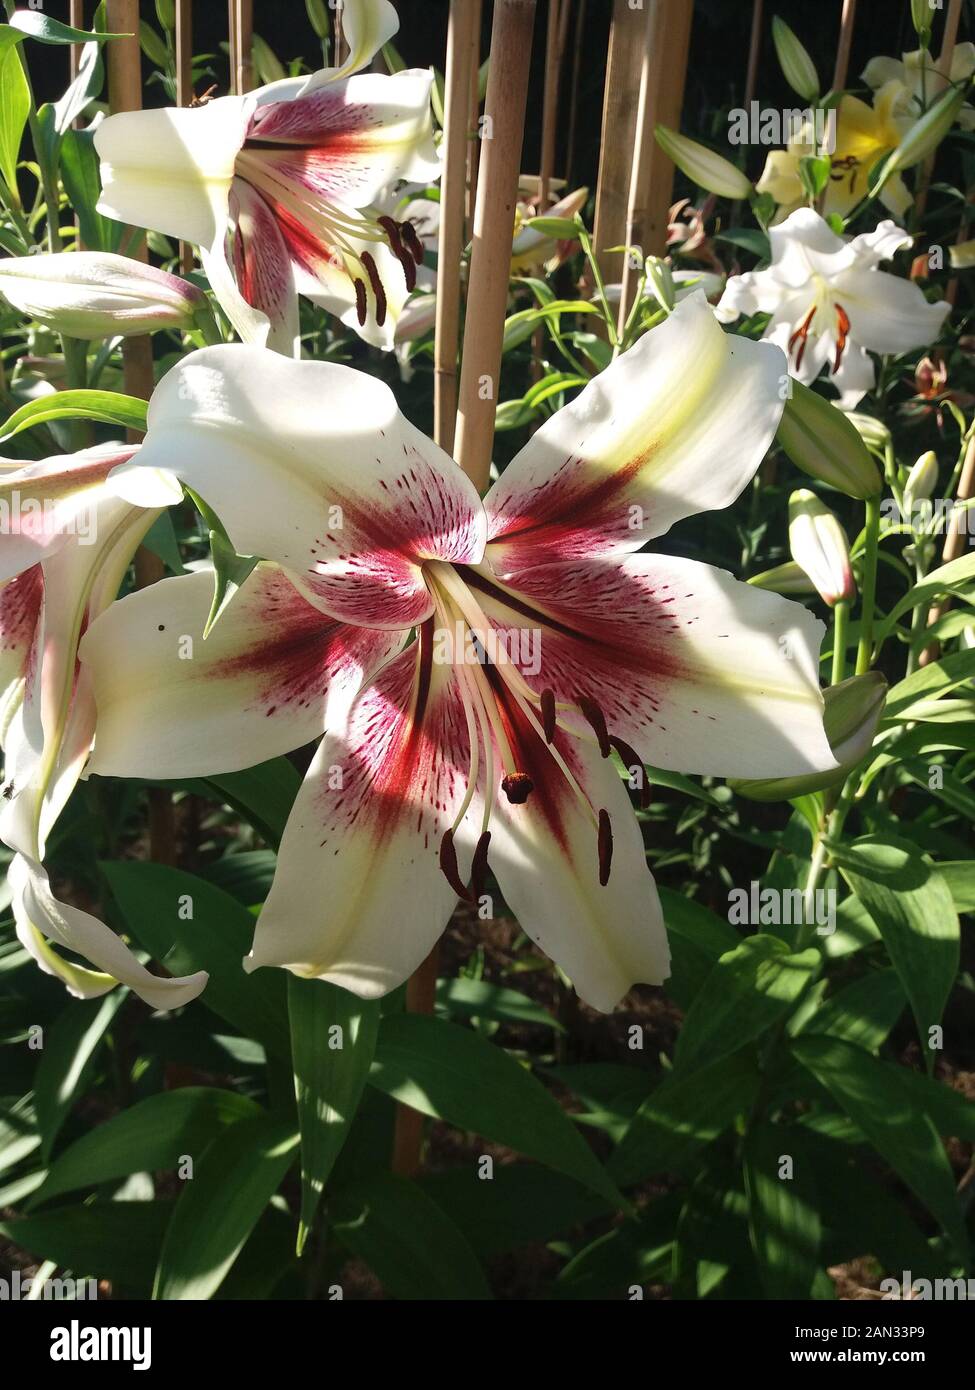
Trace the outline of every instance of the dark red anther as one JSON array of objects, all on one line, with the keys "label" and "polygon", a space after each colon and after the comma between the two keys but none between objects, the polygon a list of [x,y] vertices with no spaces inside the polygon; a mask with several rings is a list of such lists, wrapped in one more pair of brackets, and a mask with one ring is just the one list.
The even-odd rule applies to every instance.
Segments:
[{"label": "dark red anther", "polygon": [[550,688],[546,688],[540,694],[540,707],[544,736],[547,743],[551,743],[554,739],[556,728],[556,713],[554,692]]},{"label": "dark red anther", "polygon": [[601,886],[606,886],[609,880],[613,849],[613,841],[611,823],[607,810],[601,809],[598,815],[598,850],[599,882]]},{"label": "dark red anther", "polygon": [[788,340],[788,350],[790,355],[796,343],[799,343],[795,361],[796,370],[800,370],[805,350],[806,344],[812,321],[815,315],[817,306],[813,304],[797,329]]},{"label": "dark red anther", "polygon": [[412,224],[397,224],[393,218],[384,215],[376,219],[386,234],[391,250],[402,266],[408,292],[412,292],[416,284],[416,265],[412,253],[405,248],[400,234],[402,226]]},{"label": "dark red anther", "polygon": [[594,700],[586,696],[580,696],[578,702],[580,710],[593,729],[597,738],[600,754],[604,758],[610,757],[611,745],[604,715]]},{"label": "dark red anther", "polygon": [[441,841],[439,856],[440,869],[447,881],[459,897],[473,903],[475,899],[470,889],[461,881],[453,839],[453,831],[447,830]]},{"label": "dark red anther", "polygon": [[850,326],[850,320],[841,305],[836,304],[835,309],[838,325],[837,346],[832,370],[834,374],[839,371],[844,351],[848,341]]},{"label": "dark red anther", "polygon": [[619,754],[625,767],[632,777],[634,770],[640,779],[638,788],[640,805],[641,809],[645,809],[649,806],[650,798],[650,786],[643,763],[631,746],[615,735],[610,735],[610,744]]},{"label": "dark red anther", "polygon": [[520,805],[525,803],[534,788],[534,783],[526,773],[516,772],[504,777],[501,784],[502,789],[511,804]]},{"label": "dark red anther", "polygon": [[373,257],[370,252],[362,252],[360,258],[361,262],[369,277],[370,282],[376,301],[376,312],[375,316],[377,325],[382,326],[385,321],[387,309],[386,295]]},{"label": "dark red anther", "polygon": [[480,836],[475,849],[472,861],[471,880],[471,894],[473,902],[478,903],[483,893],[488,863],[488,853],[491,837],[490,831],[485,831]]},{"label": "dark red anther", "polygon": [[422,242],[413,223],[409,221],[402,222],[399,228],[402,235],[402,240],[410,252],[416,265],[420,266],[423,262],[424,250]]},{"label": "dark red anther", "polygon": [[401,254],[404,248],[400,234],[399,226],[393,218],[387,215],[377,217],[378,224],[386,234],[391,248],[396,256],[401,258]]},{"label": "dark red anther", "polygon": [[353,281],[356,300],[356,310],[358,322],[361,327],[365,325],[367,314],[367,296],[365,284],[361,279],[357,278]]}]

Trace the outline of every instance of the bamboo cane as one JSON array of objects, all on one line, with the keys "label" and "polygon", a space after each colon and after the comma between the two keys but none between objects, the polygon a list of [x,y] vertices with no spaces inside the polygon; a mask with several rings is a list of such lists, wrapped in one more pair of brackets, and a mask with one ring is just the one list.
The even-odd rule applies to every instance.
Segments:
[{"label": "bamboo cane", "polygon": [[756,95],[758,68],[761,50],[763,18],[763,0],[754,0],[743,105],[746,111],[750,108],[750,104]]},{"label": "bamboo cane", "polygon": [[572,183],[575,164],[575,153],[578,111],[578,101],[583,42],[586,18],[587,0],[578,0],[577,6],[569,108],[565,164],[565,171],[568,182]]},{"label": "bamboo cane", "polygon": [[491,39],[491,61],[485,111],[485,138],[479,164],[466,321],[471,331],[465,334],[455,452],[458,462],[480,491],[486,487],[489,477],[514,224],[527,95],[535,6],[535,0],[496,0]]},{"label": "bamboo cane", "polygon": [[846,86],[851,51],[853,27],[855,20],[856,0],[843,0],[839,36],[832,85],[833,91],[840,91]]},{"label": "bamboo cane", "polygon": [[444,109],[443,174],[441,182],[440,231],[437,278],[436,324],[434,345],[435,439],[448,453],[452,452],[457,408],[457,369],[461,259],[465,236],[465,199],[470,85],[476,3],[472,0],[451,0],[448,26]]},{"label": "bamboo cane", "polygon": [[480,68],[481,58],[482,0],[473,0],[474,12],[471,40],[469,137],[467,160],[467,183],[465,225],[465,240],[469,243],[472,236],[480,147],[479,130],[480,108]]},{"label": "bamboo cane", "polygon": [[[964,523],[969,513],[962,510],[952,510],[942,554],[943,564],[961,557],[966,547],[967,527]],[[969,440],[956,492],[956,502],[964,502],[975,496],[975,436]],[[931,626],[938,621],[950,605],[950,597],[947,597],[929,609],[927,622]],[[932,642],[920,653],[919,666],[924,666],[936,660],[940,652],[940,643]]]},{"label": "bamboo cane", "polygon": [[[963,0],[949,0],[942,37],[942,42],[932,82],[931,101],[935,98],[940,90],[948,84],[956,44]],[[936,156],[936,151],[926,157],[919,170],[916,189],[914,211],[914,224],[918,225],[926,209],[928,193]]]},{"label": "bamboo cane", "polygon": [[[536,209],[543,214],[551,204],[550,187],[553,174],[558,110],[559,80],[559,37],[561,30],[561,0],[548,0],[543,101],[543,115],[538,186],[536,196]],[[545,328],[539,324],[532,337],[531,379],[534,383],[541,379],[545,341]]]},{"label": "bamboo cane", "polygon": [[[694,0],[656,0],[665,9],[660,60],[654,64],[654,100],[657,121],[675,129],[680,126],[688,60]],[[651,148],[645,213],[637,227],[638,241],[649,253],[660,256],[666,252],[669,212],[673,199],[674,164],[654,140]]]},{"label": "bamboo cane", "polygon": [[[108,48],[108,80],[110,109],[113,113],[140,109],[142,104],[141,65],[138,0],[106,0],[106,19],[108,30],[126,36],[112,41]],[[154,384],[152,347],[150,335],[125,337],[122,347],[125,393],[145,399],[151,396]],[[172,802],[168,792],[153,787],[149,792],[149,826],[151,855],[156,862],[171,864],[175,862],[175,831]],[[145,587],[163,577],[164,567],[158,556],[143,546],[138,549],[135,560],[137,587]],[[128,248],[128,256],[143,261],[147,259],[145,235],[139,233]],[[142,433],[130,430],[127,436],[130,442],[139,442]]]},{"label": "bamboo cane", "polygon": [[233,88],[235,94],[242,95],[251,90],[253,83],[253,0],[230,0],[232,17],[231,32],[231,44]]},{"label": "bamboo cane", "polygon": [[604,279],[617,280],[620,267],[617,253],[609,254],[606,248],[622,244],[625,239],[631,163],[640,93],[645,15],[640,9],[631,8],[627,0],[614,0],[605,79],[599,164],[597,178],[594,227],[594,243],[596,259]]},{"label": "bamboo cane", "polygon": [[[641,244],[642,228],[646,217],[652,156],[655,147],[654,128],[657,121],[657,106],[659,87],[656,76],[665,57],[664,46],[666,25],[664,0],[656,0],[646,13],[640,90],[628,203],[625,244],[634,249]],[[632,306],[638,273],[629,252],[624,258],[621,280],[618,326],[621,334]]]}]

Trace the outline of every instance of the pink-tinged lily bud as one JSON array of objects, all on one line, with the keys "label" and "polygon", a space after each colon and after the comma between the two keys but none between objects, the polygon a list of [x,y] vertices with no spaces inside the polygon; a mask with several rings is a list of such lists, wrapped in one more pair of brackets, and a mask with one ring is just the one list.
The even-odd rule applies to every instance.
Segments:
[{"label": "pink-tinged lily bud", "polygon": [[824,728],[838,766],[828,771],[790,778],[729,780],[728,785],[738,794],[755,801],[784,801],[841,784],[870,752],[887,693],[887,682],[880,672],[873,671],[847,679],[824,691]]},{"label": "pink-tinged lily bud", "polygon": [[790,548],[793,558],[809,577],[823,600],[831,607],[842,600],[851,600],[856,592],[846,535],[837,519],[815,494],[805,489],[799,489],[791,495],[789,503],[789,532]]},{"label": "pink-tinged lily bud", "polygon": [[952,127],[964,102],[965,87],[948,87],[919,120],[911,125],[883,167],[881,181],[893,174],[917,164],[936,149]]},{"label": "pink-tinged lily bud", "polygon": [[861,500],[879,495],[882,486],[880,474],[860,435],[844,413],[822,396],[794,379],[790,381],[791,396],[787,399],[776,437],[779,444],[790,459],[800,470],[850,496]]},{"label": "pink-tinged lily bud", "polygon": [[0,259],[0,292],[16,309],[54,330],[81,340],[140,334],[164,328],[189,329],[206,302],[204,293],[183,279],[152,266],[119,255],[96,252],[71,252]]},{"label": "pink-tinged lily bud", "polygon": [[938,480],[938,464],[936,454],[931,449],[920,456],[911,469],[906,480],[903,493],[904,512],[909,517],[919,502],[923,502],[931,497]]},{"label": "pink-tinged lily bud", "polygon": [[657,142],[677,167],[699,186],[715,194],[733,199],[744,199],[749,197],[753,191],[751,183],[743,172],[728,160],[705,146],[658,123],[655,127],[655,137]]},{"label": "pink-tinged lily bud", "polygon": [[747,582],[752,586],[785,595],[794,594],[807,594],[816,592],[815,586],[801,566],[794,561],[789,561],[749,578]]},{"label": "pink-tinged lily bud", "polygon": [[820,93],[820,83],[815,65],[807,50],[790,27],[779,16],[774,16],[772,22],[772,36],[782,73],[790,87],[807,102],[815,101]]}]

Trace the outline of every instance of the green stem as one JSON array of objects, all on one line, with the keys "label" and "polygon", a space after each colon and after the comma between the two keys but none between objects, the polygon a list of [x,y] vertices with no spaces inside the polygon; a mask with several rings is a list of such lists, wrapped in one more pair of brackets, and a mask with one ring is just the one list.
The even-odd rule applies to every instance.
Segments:
[{"label": "green stem", "polygon": [[865,537],[863,569],[860,635],[856,664],[856,675],[864,674],[870,669],[872,654],[881,507],[881,499],[879,495],[865,500]]},{"label": "green stem", "polygon": [[831,681],[831,685],[837,685],[845,678],[846,666],[846,647],[850,605],[848,600],[839,600],[834,607],[834,624]]}]

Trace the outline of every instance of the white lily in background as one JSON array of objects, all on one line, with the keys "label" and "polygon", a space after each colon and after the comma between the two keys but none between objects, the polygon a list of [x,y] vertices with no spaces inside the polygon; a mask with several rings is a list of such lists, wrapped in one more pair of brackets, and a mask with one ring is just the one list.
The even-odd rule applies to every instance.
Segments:
[{"label": "white lily in background", "polygon": [[[78,668],[78,644],[89,623],[112,602],[136,549],[157,513],[119,498],[108,478],[115,468],[132,457],[134,448],[113,444],[6,470],[0,479],[0,687],[3,691],[4,784],[0,839],[16,852],[9,873],[18,938],[45,972],[61,977],[73,995],[97,997],[122,981],[154,1007],[175,1007],[198,994],[207,980],[203,973],[179,979],[154,977],[109,928],[88,913],[54,898],[42,861],[48,833],[75,786],[89,752],[95,728],[95,711],[87,676]],[[79,954],[98,968],[92,971],[58,954],[51,942]]]},{"label": "white lily in background", "polygon": [[[874,91],[888,93],[893,114],[912,123],[918,119],[949,83],[956,84],[964,82],[975,74],[975,44],[968,41],[954,45],[950,67],[947,71],[942,70],[939,59],[928,48],[903,53],[901,59],[884,56],[878,56],[870,60],[862,74],[863,79]],[[960,108],[956,123],[964,130],[975,129],[975,109],[966,104]]]},{"label": "white lily in background", "polygon": [[572,254],[578,243],[574,237],[558,239],[549,233],[534,230],[531,224],[535,217],[572,219],[582,209],[588,196],[588,188],[582,187],[567,194],[544,210],[519,202],[516,211],[513,238],[511,271],[513,275],[543,273],[551,274]]},{"label": "white lily in background", "polygon": [[190,329],[207,303],[203,292],[182,278],[133,259],[114,254],[81,251],[0,259],[0,293],[9,303],[34,320],[71,337],[87,339],[148,333],[163,328]]},{"label": "white lily in background", "polygon": [[770,228],[771,262],[767,268],[730,278],[715,311],[722,322],[733,322],[740,314],[769,313],[771,317],[763,337],[786,351],[791,375],[810,385],[825,367],[838,391],[842,409],[853,409],[875,382],[875,368],[869,352],[898,354],[929,345],[938,337],[951,306],[945,300],[930,304],[915,283],[879,270],[880,263],[911,243],[911,237],[888,220],[869,233],[847,240],[837,236],[821,216],[809,209],[799,209],[779,226]]},{"label": "white lily in background", "polygon": [[121,113],[104,120],[95,133],[104,189],[97,208],[109,216],[195,243],[215,294],[242,339],[297,353],[299,291],[337,315],[369,341],[390,348],[397,315],[413,284],[422,249],[410,223],[401,224],[372,207],[382,191],[400,178],[428,182],[439,174],[430,113],[431,71],[407,70],[391,76],[359,72],[399,27],[389,0],[347,0],[341,14],[351,56],[343,67],[270,84],[244,96],[221,97],[202,106]]},{"label": "white lily in background", "polygon": [[624,782],[609,753],[642,772],[641,763],[723,775],[779,775],[835,766],[823,729],[816,654],[824,627],[803,608],[698,562],[635,551],[683,517],[732,502],[753,475],[779,424],[783,357],[777,349],[725,335],[702,296],[695,296],[592,381],[576,400],[545,421],[482,502],[460,468],[400,414],[390,391],[376,379],[331,363],[293,362],[245,345],[204,349],[175,366],[155,390],[142,454],[115,475],[120,490],[139,485],[140,464],[172,469],[215,507],[238,551],[267,557],[191,661],[179,660],[177,636],[201,634],[210,589],[201,578],[167,579],[116,604],[91,627],[81,649],[99,712],[91,772],[122,777],[212,773],[289,749],[326,730],[285,828],[274,885],[260,918],[247,968],[273,964],[376,997],[408,978],[441,933],[459,896],[480,897],[488,858],[507,902],[530,937],[561,965],[589,1004],[609,1010],[635,981],[660,981],[669,959],[659,903]]}]

